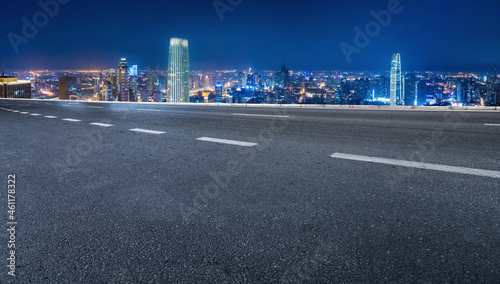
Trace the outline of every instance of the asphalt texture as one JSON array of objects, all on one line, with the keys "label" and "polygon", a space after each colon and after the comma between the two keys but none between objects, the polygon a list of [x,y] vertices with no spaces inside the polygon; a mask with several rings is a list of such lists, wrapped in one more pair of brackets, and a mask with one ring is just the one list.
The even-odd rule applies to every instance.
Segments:
[{"label": "asphalt texture", "polygon": [[[16,264],[15,277],[8,275],[9,231],[0,229],[0,283],[500,283],[500,179],[466,174],[417,169],[331,158],[332,153],[341,153],[496,171],[500,171],[500,125],[500,111],[437,111],[227,107],[120,104],[52,101],[0,100],[0,208],[0,221],[8,228],[7,188],[9,175],[16,176]],[[197,140],[203,137],[257,143],[255,147],[249,147]],[[158,134],[129,131],[136,128],[162,132]],[[109,124],[105,128],[90,123]]]}]

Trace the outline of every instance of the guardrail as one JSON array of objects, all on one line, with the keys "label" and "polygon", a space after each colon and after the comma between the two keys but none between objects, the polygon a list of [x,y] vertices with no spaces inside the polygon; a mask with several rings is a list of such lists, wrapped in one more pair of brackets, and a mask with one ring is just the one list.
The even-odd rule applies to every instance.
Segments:
[{"label": "guardrail", "polygon": [[[259,107],[282,108],[280,107],[289,108],[303,108],[326,109],[368,109],[391,110],[425,110],[429,111],[436,110],[436,111],[449,110],[486,111],[500,111],[500,106],[493,106],[489,107],[483,106],[408,106],[393,106],[371,105],[325,105],[303,104],[264,104],[230,103],[232,104],[224,103],[177,103],[131,102],[118,102],[96,101],[73,101],[65,100],[61,102],[81,102],[103,104],[129,104],[152,105],[167,105],[190,106],[224,107]],[[61,100],[37,99],[21,99],[1,98],[0,100],[16,100],[31,101],[50,102],[59,101]]]}]

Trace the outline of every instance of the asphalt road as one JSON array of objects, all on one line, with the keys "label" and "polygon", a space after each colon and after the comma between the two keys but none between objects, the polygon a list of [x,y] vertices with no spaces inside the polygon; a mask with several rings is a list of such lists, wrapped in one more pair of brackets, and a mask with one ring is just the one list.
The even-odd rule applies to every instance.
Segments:
[{"label": "asphalt road", "polygon": [[[479,283],[500,283],[500,178],[494,176],[500,172],[500,112],[305,109],[106,104],[77,102],[0,100],[0,224],[9,222],[7,203],[8,175],[16,175],[15,237],[16,277],[8,275],[10,231],[0,230],[0,283],[39,283]],[[413,161],[419,164],[397,165],[397,161]]]}]

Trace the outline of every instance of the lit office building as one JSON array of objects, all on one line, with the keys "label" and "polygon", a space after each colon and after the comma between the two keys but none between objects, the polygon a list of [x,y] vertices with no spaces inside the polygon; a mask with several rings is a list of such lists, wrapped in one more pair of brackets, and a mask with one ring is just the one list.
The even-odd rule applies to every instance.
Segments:
[{"label": "lit office building", "polygon": [[4,98],[31,99],[31,81],[27,80],[19,80],[15,77],[5,76],[4,71],[3,62],[2,65],[2,75],[0,78],[0,98]]},{"label": "lit office building", "polygon": [[215,86],[215,91],[216,101],[217,103],[221,103],[222,102],[223,92],[223,84],[221,83],[216,83]]},{"label": "lit office building", "polygon": [[400,105],[403,99],[402,94],[402,79],[401,62],[401,58],[399,53],[393,55],[391,65],[391,77],[390,100],[390,104],[391,106]]},{"label": "lit office building", "polygon": [[107,80],[105,80],[102,85],[101,96],[101,101],[115,101],[115,98],[113,94],[113,87],[111,81]]},{"label": "lit office building", "polygon": [[189,66],[189,53],[188,40],[176,38],[172,38],[170,42],[169,57],[167,100],[168,102],[185,103],[189,102],[190,91],[189,80],[190,75]]}]

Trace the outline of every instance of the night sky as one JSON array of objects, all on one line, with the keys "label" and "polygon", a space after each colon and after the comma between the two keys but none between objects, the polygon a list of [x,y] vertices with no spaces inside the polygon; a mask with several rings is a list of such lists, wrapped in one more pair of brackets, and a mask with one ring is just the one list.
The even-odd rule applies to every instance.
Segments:
[{"label": "night sky", "polygon": [[[386,9],[391,0],[303,1],[242,0],[231,12],[225,12],[222,22],[211,0],[117,1],[71,0],[61,8],[26,44],[19,44],[19,53],[15,53],[8,36],[10,32],[22,37],[23,17],[33,20],[33,15],[42,9],[35,1],[18,0],[14,1],[2,1],[0,56],[4,58],[9,69],[71,69],[116,68],[121,57],[127,57],[129,64],[138,64],[139,68],[167,66],[169,37],[179,37],[189,39],[191,70],[252,69],[276,69],[285,62],[291,70],[341,70],[350,71],[371,70],[376,71],[389,69],[392,52],[401,52],[403,70],[470,71],[488,71],[500,65],[500,0],[471,1],[401,0],[402,12],[393,16],[387,27],[382,27],[379,34],[371,39],[369,44],[351,56],[352,62],[348,63],[339,46],[343,42],[354,46],[355,26],[364,30],[367,23],[374,19],[369,11]],[[221,4],[230,0],[220,0]]]}]

